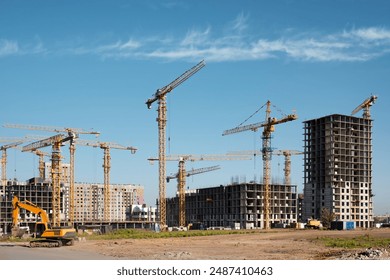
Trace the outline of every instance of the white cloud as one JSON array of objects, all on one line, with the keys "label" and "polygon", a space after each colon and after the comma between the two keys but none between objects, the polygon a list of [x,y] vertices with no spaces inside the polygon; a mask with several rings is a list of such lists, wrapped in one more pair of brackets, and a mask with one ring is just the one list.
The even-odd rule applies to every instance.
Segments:
[{"label": "white cloud", "polygon": [[[165,59],[196,60],[201,59],[205,59],[209,61],[229,61],[250,60],[279,59],[288,58],[303,61],[315,61],[319,62],[340,61],[350,62],[359,61],[367,61],[390,52],[390,29],[371,27],[369,28],[355,29],[349,32],[344,31],[340,33],[311,36],[306,34],[296,34],[288,38],[278,38],[274,40],[269,40],[264,38],[252,39],[247,39],[254,37],[245,36],[238,34],[230,34],[223,36],[213,36],[210,28],[203,31],[189,31],[184,38],[178,42],[172,41],[166,44],[160,44],[158,49],[151,49],[151,51],[141,50],[136,55],[141,56]],[[237,18],[237,27],[242,25],[244,21],[241,15],[242,19]]]},{"label": "white cloud", "polygon": [[244,13],[240,13],[235,19],[233,22],[233,30],[235,30],[239,32],[240,33],[246,29],[247,29],[248,25],[247,22],[249,17],[248,15],[244,15]]},{"label": "white cloud", "polygon": [[193,30],[189,31],[184,38],[180,43],[180,45],[185,46],[191,46],[198,45],[207,44],[208,39],[209,41],[210,28],[207,28],[207,29],[203,31],[199,31]]},{"label": "white cloud", "polygon": [[5,56],[13,55],[18,53],[19,49],[18,43],[17,42],[4,39],[0,39],[0,57]]},{"label": "white cloud", "polygon": [[181,37],[153,35],[148,37],[140,38],[131,37],[126,40],[119,40],[102,44],[95,44],[91,43],[89,47],[85,45],[77,47],[46,49],[40,41],[36,44],[25,45],[21,46],[15,41],[0,39],[0,57],[16,54],[22,55],[35,54],[88,55],[95,55],[105,58],[159,59],[196,61],[202,59],[215,62],[275,59],[290,59],[300,61],[322,62],[339,61],[351,62],[358,61],[367,61],[390,53],[390,29],[383,27],[369,27],[321,35],[317,34],[298,33],[295,29],[286,33],[283,37],[273,39],[263,38],[254,34],[248,34],[248,17],[240,13],[230,26],[229,31],[223,30],[222,35],[216,33],[210,26],[202,30],[191,29]]},{"label": "white cloud", "polygon": [[365,28],[349,31],[344,31],[344,36],[348,38],[352,38],[354,37],[365,41],[382,40],[390,40],[390,30],[387,30],[383,28],[371,27],[369,28]]}]

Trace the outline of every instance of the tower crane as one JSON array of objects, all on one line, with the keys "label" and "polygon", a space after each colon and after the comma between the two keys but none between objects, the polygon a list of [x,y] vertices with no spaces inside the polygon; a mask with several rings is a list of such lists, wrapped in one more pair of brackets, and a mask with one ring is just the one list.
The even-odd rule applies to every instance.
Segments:
[{"label": "tower crane", "polygon": [[[185,226],[185,180],[186,174],[185,161],[212,161],[235,160],[248,160],[252,158],[248,156],[228,155],[169,155],[165,157],[166,161],[179,161],[178,182],[179,204],[179,226]],[[148,160],[151,162],[159,160],[158,158],[149,158]],[[159,201],[160,205],[161,205],[162,201]],[[166,219],[165,215],[163,219]]]},{"label": "tower crane", "polygon": [[[294,155],[299,155],[303,154],[303,152],[295,150],[273,150],[272,153],[274,155],[283,156],[285,157],[284,168],[284,182],[287,186],[291,184],[291,176],[290,178],[291,170],[291,156]],[[245,151],[240,151],[230,152],[227,154],[238,155],[251,155],[255,156],[263,154],[261,150],[247,150]]]},{"label": "tower crane", "polygon": [[27,136],[22,138],[10,137],[0,137],[0,142],[8,142],[9,144],[4,145],[0,147],[0,149],[2,152],[1,164],[2,168],[2,174],[1,181],[3,186],[5,186],[6,182],[6,174],[7,154],[7,149],[12,148],[18,148],[18,146],[24,143],[29,141],[43,139],[42,137],[36,136]]},{"label": "tower crane", "polygon": [[52,185],[52,209],[53,213],[52,217],[52,221],[53,226],[60,226],[61,219],[60,221],[61,206],[60,202],[61,196],[60,182],[61,168],[61,147],[62,143],[73,140],[73,136],[66,136],[62,134],[58,134],[51,137],[31,143],[23,147],[22,150],[24,152],[29,151],[33,151],[45,147],[52,146],[52,165],[51,169]]},{"label": "tower crane", "polygon": [[104,150],[103,165],[102,166],[104,170],[104,221],[111,221],[111,211],[110,206],[111,208],[110,189],[110,170],[111,166],[110,159],[111,161],[110,150],[111,148],[125,150],[130,150],[133,155],[138,149],[130,146],[123,146],[119,144],[111,142],[102,142],[94,141],[78,140],[76,144],[80,145],[100,148]]},{"label": "tower crane", "polygon": [[18,141],[8,144],[7,144],[0,146],[0,150],[2,151],[2,156],[1,160],[2,172],[1,178],[2,186],[5,187],[6,185],[7,178],[6,173],[7,153],[7,149],[14,148],[23,143],[23,141]]},{"label": "tower crane", "polygon": [[[175,178],[179,181],[180,178],[183,183],[183,178],[185,183],[185,177],[189,177],[195,175],[212,171],[220,169],[220,166],[212,166],[210,167],[200,168],[194,169],[188,170],[190,171],[184,170],[181,173],[180,171],[174,174],[172,174],[169,176],[167,176],[167,182],[169,183],[170,180]],[[185,187],[185,184],[184,185]]]},{"label": "tower crane", "polygon": [[179,171],[175,174],[168,176],[167,177],[167,182],[169,182],[171,178],[172,179],[176,178],[177,180],[177,186],[179,197],[179,226],[184,227],[186,223],[185,222],[185,193],[186,177],[188,177],[199,174],[216,170],[220,169],[220,166],[214,166],[188,170],[190,171],[186,171],[184,165],[184,161],[179,161]]},{"label": "tower crane", "polygon": [[39,176],[40,178],[44,178],[45,176],[45,165],[44,156],[49,157],[49,154],[44,152],[40,150],[36,150],[34,151],[30,151],[35,154],[39,157],[39,168],[38,166],[39,172]]},{"label": "tower crane", "polygon": [[264,122],[257,123],[243,126],[239,126],[235,128],[223,131],[223,136],[235,133],[237,133],[249,130],[256,131],[263,126],[262,141],[262,147],[263,169],[263,179],[265,192],[264,213],[264,228],[269,230],[270,226],[269,220],[270,212],[270,163],[272,155],[271,140],[271,135],[275,129],[275,125],[295,120],[298,118],[296,114],[290,114],[286,116],[279,120],[275,118],[270,116],[271,112],[271,102],[268,100],[266,104],[266,117]]},{"label": "tower crane", "polygon": [[45,178],[45,162],[44,157],[50,157],[50,154],[42,151],[40,150],[32,150],[29,152],[33,153],[39,157],[38,172],[39,170],[39,178]]},{"label": "tower crane", "polygon": [[285,157],[284,178],[284,183],[287,185],[291,185],[291,175],[290,177],[291,171],[291,156],[294,155],[299,155],[303,154],[303,152],[295,150],[276,150],[272,152],[274,155],[283,156]]},{"label": "tower crane", "polygon": [[370,111],[370,107],[374,104],[378,96],[372,95],[370,97],[365,100],[358,106],[352,111],[351,115],[353,115],[363,109],[363,118],[366,119],[370,119],[371,117]]},{"label": "tower crane", "polygon": [[70,198],[69,199],[70,203],[69,207],[70,211],[69,219],[71,223],[73,223],[74,203],[74,174],[75,166],[74,168],[75,149],[76,151],[75,140],[79,134],[91,134],[97,137],[100,135],[100,132],[94,131],[92,130],[90,131],[80,128],[60,127],[54,126],[28,125],[16,124],[6,124],[2,127],[10,128],[14,128],[30,130],[37,130],[53,132],[62,133],[67,133],[69,138],[70,146],[69,144],[70,158],[70,174],[69,194]]},{"label": "tower crane", "polygon": [[158,101],[158,116],[156,120],[158,123],[159,154],[159,185],[160,217],[160,226],[163,231],[166,227],[166,203],[165,199],[166,189],[166,165],[165,160],[166,138],[166,126],[167,118],[166,95],[179,85],[185,81],[205,66],[204,60],[203,60],[190,69],[185,72],[169,84],[157,90],[155,94],[145,102],[148,108],[151,109],[151,105],[156,101]]}]

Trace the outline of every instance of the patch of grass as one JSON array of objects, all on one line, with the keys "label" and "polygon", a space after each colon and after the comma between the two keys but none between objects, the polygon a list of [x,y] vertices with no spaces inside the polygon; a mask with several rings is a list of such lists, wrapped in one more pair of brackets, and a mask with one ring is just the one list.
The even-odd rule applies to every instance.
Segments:
[{"label": "patch of grass", "polygon": [[106,234],[100,235],[94,235],[86,236],[87,239],[92,240],[101,240],[124,239],[142,239],[165,238],[169,238],[173,237],[178,238],[200,236],[224,235],[239,234],[247,234],[256,233],[256,231],[220,230],[212,230],[208,231],[204,230],[179,231],[167,232],[156,232],[144,230],[128,229],[120,229]]},{"label": "patch of grass", "polygon": [[359,248],[380,247],[386,247],[390,245],[390,238],[385,238],[373,237],[368,234],[366,234],[361,236],[350,238],[335,238],[325,237],[319,238],[319,241],[323,242],[327,247],[332,247],[334,248],[339,247],[349,249]]}]

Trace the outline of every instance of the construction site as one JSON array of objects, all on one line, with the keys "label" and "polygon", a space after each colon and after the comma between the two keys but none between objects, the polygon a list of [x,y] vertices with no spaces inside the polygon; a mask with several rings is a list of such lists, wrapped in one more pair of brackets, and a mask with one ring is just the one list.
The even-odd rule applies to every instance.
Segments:
[{"label": "construction site", "polygon": [[[310,220],[322,220],[325,210],[332,215],[333,221],[353,223],[353,228],[373,228],[372,175],[372,124],[370,109],[377,97],[371,96],[355,109],[350,116],[337,114],[309,120],[303,122],[304,151],[284,150],[272,150],[271,139],[276,126],[282,126],[298,119],[297,114],[289,114],[279,119],[273,116],[269,99],[260,109],[265,109],[265,118],[263,122],[240,126],[224,131],[222,136],[241,132],[262,130],[261,140],[262,150],[240,151],[217,155],[166,155],[166,128],[167,116],[166,95],[205,66],[206,62],[202,61],[169,84],[159,89],[146,103],[149,109],[157,101],[158,156],[147,160],[158,162],[158,195],[156,205],[148,206],[144,204],[144,187],[140,184],[110,184],[110,149],[120,149],[135,154],[138,148],[122,146],[117,143],[78,139],[80,134],[99,135],[98,131],[88,131],[83,129],[28,125],[4,124],[6,128],[47,131],[58,133],[48,138],[28,136],[17,138],[2,137],[2,167],[0,202],[0,226],[4,235],[9,235],[16,227],[32,233],[43,212],[47,213],[52,227],[68,227],[78,230],[93,228],[102,232],[125,228],[133,228],[166,231],[174,228],[191,229],[246,229],[296,228]],[[259,154],[263,161],[261,181],[239,182],[207,188],[186,189],[186,177],[215,170],[220,166],[186,170],[186,161],[206,161],[247,160]],[[103,163],[104,183],[76,183],[74,176],[75,149],[77,145],[101,148],[104,154]],[[6,179],[7,149],[18,149],[24,152],[32,152],[40,157],[39,177],[21,181]],[[303,194],[298,192],[299,186],[291,184],[291,155],[303,155],[304,179]],[[284,183],[276,183],[271,180],[271,155],[281,155],[285,156]],[[177,192],[175,197],[166,197],[166,183],[173,179],[177,180]],[[175,161],[179,164],[177,173],[166,176],[166,161]],[[69,163],[62,162],[61,149],[65,145],[69,145]],[[45,154],[40,149],[51,146],[52,154]],[[363,117],[352,116],[362,110],[364,111]],[[50,162],[45,162],[44,156],[50,156]]]}]

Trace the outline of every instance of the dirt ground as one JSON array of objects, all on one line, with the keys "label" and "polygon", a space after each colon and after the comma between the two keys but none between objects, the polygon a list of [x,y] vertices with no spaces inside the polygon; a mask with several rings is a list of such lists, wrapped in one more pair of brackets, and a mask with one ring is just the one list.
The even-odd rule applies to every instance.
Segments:
[{"label": "dirt ground", "polygon": [[[216,236],[176,238],[153,239],[97,240],[80,241],[68,249],[77,252],[93,252],[119,259],[148,260],[316,260],[339,259],[353,259],[356,254],[367,249],[350,250],[326,247],[318,239],[322,237],[349,238],[364,236],[390,238],[390,228],[382,228],[378,229],[359,229],[344,231],[310,230],[302,230],[282,229],[256,232],[251,234],[240,234]],[[390,259],[390,248],[380,248],[381,255],[373,258],[378,259]]]}]

